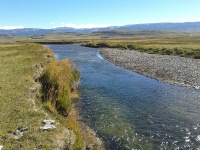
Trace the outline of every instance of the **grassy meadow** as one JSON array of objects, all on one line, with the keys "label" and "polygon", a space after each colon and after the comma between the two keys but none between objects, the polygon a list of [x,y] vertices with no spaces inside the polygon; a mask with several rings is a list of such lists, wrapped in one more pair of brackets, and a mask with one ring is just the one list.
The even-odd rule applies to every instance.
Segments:
[{"label": "grassy meadow", "polygon": [[[70,115],[67,117],[60,115],[56,109],[51,110],[46,110],[46,105],[41,98],[43,94],[40,90],[40,85],[37,81],[42,72],[44,66],[48,63],[54,61],[56,66],[53,70],[57,69],[63,71],[66,66],[72,70],[70,64],[66,59],[65,63],[59,62],[55,62],[52,52],[43,46],[38,44],[28,43],[17,43],[11,42],[9,43],[0,43],[0,74],[1,78],[0,87],[0,99],[1,103],[0,108],[1,113],[0,114],[1,121],[0,122],[0,145],[3,145],[3,149],[17,149],[20,147],[27,150],[40,149],[58,149],[58,147],[67,147],[67,143],[70,143],[69,133],[68,129],[72,130],[75,136],[74,143],[71,143],[72,147],[69,149],[80,149],[82,146],[82,141],[79,130],[78,124],[76,120],[75,116]],[[44,125],[41,123],[43,119],[53,119],[57,122],[55,122],[56,129],[48,131],[41,131],[40,127]],[[15,136],[14,132],[19,128],[23,128],[21,127],[28,128],[24,133],[22,137]],[[73,72],[69,75],[70,79],[66,86],[67,94],[69,94],[69,87],[74,79]],[[60,94],[71,99],[76,98],[76,94],[66,95],[59,91]],[[60,103],[64,107],[68,109],[67,111],[72,108],[72,102],[70,102],[70,106]],[[54,82],[58,88],[59,87],[60,81],[56,78],[54,78]],[[62,100],[62,96],[59,96],[59,100]],[[51,104],[50,108],[56,107]],[[45,99],[45,103],[49,100]],[[76,80],[78,77],[76,74]],[[57,109],[61,109],[61,106]]]},{"label": "grassy meadow", "polygon": [[153,31],[98,31],[90,33],[81,34],[71,33],[57,33],[37,36],[33,37],[27,41],[42,43],[61,43],[65,44],[74,43],[80,43],[84,46],[99,48],[105,47],[112,48],[118,48],[122,50],[126,49],[139,51],[149,53],[165,55],[174,55],[182,57],[187,57],[196,59],[200,59],[200,32],[194,32],[172,31],[157,31],[151,30]]},{"label": "grassy meadow", "polygon": [[149,53],[151,54],[172,55],[183,57],[188,57],[196,59],[200,59],[200,36],[195,36],[197,37],[171,37],[173,38],[157,37],[134,38],[116,39],[99,39],[88,41],[82,44],[84,46],[100,48],[106,48],[104,47],[111,48],[118,48],[122,50],[126,50],[126,49]]}]

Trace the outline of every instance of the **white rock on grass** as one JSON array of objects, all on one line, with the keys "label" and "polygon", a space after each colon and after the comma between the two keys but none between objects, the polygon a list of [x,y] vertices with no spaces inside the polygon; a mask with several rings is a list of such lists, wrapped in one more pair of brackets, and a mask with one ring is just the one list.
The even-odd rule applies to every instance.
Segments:
[{"label": "white rock on grass", "polygon": [[41,122],[45,125],[44,126],[39,128],[42,130],[49,130],[57,128],[55,126],[55,125],[52,124],[55,123],[55,120],[44,120]]}]

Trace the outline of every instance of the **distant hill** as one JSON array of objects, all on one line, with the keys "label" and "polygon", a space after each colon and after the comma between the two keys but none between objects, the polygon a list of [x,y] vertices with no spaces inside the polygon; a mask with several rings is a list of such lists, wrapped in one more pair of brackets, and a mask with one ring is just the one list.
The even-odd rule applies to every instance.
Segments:
[{"label": "distant hill", "polygon": [[195,31],[200,32],[200,22],[187,22],[183,23],[160,23],[142,24],[137,24],[121,26],[114,26],[102,28],[96,28],[82,29],[78,29],[66,27],[63,27],[51,29],[45,29],[27,28],[22,29],[4,30],[0,29],[0,34],[20,35],[27,36],[43,35],[53,33],[73,32],[78,33],[88,33],[96,31],[101,31],[120,30],[128,30],[126,31],[133,30],[161,30],[182,31]]},{"label": "distant hill", "polygon": [[142,24],[128,25],[120,27],[116,28],[118,29],[121,30],[178,30],[195,31],[200,31],[200,22],[186,22],[184,23],[158,23],[146,24]]},{"label": "distant hill", "polygon": [[28,28],[22,28],[24,29],[19,29],[5,30],[1,29],[0,32],[0,34],[7,34],[14,35],[27,36],[42,35],[54,32],[51,30],[53,29],[42,29]]},{"label": "distant hill", "polygon": [[29,38],[25,36],[19,36],[7,34],[0,34],[0,43],[3,42],[10,42],[23,40],[27,40]]}]

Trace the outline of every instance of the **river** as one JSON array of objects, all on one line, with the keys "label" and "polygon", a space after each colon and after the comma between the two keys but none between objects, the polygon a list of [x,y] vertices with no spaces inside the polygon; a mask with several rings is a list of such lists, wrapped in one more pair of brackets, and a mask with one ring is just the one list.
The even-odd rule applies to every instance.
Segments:
[{"label": "river", "polygon": [[56,58],[61,59],[67,58],[72,60],[80,72],[81,75],[79,91],[80,89],[80,97],[82,121],[86,122],[97,134],[105,143],[107,149],[115,150],[128,149],[181,149],[200,149],[200,91],[167,84],[138,74],[116,66],[103,59],[98,53],[98,49],[83,47],[77,44],[70,45],[47,45],[55,54]]}]

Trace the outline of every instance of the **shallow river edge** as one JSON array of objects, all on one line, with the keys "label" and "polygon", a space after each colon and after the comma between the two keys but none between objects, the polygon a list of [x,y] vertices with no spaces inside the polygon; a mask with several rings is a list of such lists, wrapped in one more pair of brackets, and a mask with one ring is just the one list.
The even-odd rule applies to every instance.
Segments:
[{"label": "shallow river edge", "polygon": [[163,82],[171,84],[190,88],[194,88],[198,90],[200,89],[200,68],[197,66],[200,66],[200,60],[198,59],[185,58],[176,56],[163,55],[153,54],[149,54],[132,50],[124,50],[105,48],[101,48],[100,50],[99,48],[99,53],[103,58],[116,65],[137,73],[157,80]]}]

